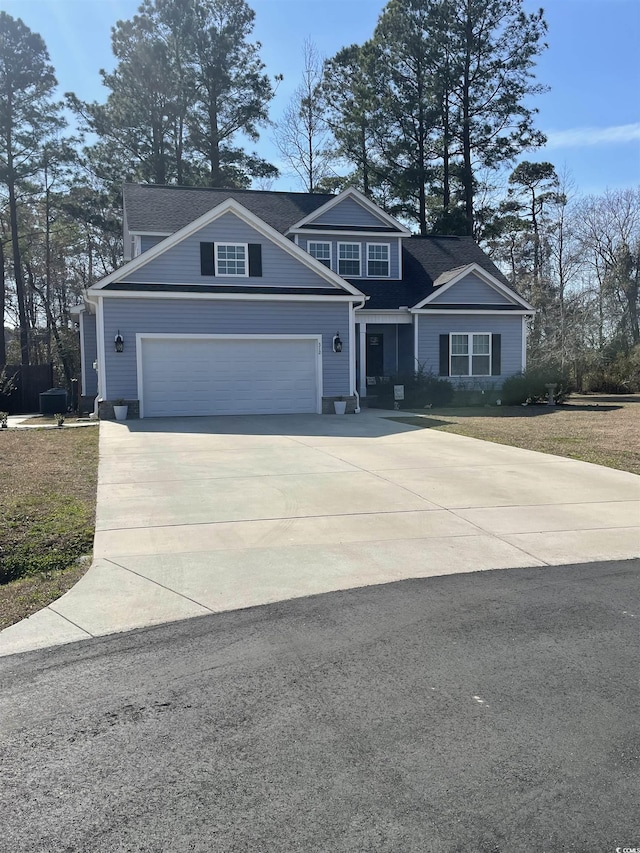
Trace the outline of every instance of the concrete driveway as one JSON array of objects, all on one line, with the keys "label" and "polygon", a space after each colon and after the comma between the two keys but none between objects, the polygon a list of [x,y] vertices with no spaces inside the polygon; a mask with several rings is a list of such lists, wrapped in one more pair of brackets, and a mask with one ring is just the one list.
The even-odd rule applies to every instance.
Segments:
[{"label": "concrete driveway", "polygon": [[282,416],[164,419],[101,423],[99,478],[94,563],[87,575],[67,594],[36,615],[0,633],[0,655],[206,614],[313,594],[416,577],[512,567],[550,565],[635,557],[640,554],[640,478],[631,474],[571,460],[406,425],[390,419],[393,414],[367,411],[358,416]]}]

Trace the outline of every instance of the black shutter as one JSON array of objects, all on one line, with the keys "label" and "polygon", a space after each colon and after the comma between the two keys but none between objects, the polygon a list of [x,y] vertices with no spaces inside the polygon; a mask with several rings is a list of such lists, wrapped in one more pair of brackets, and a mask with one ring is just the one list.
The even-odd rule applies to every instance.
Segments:
[{"label": "black shutter", "polygon": [[201,273],[202,276],[215,276],[214,251],[214,243],[206,242],[200,242],[200,251]]},{"label": "black shutter", "polygon": [[501,334],[492,334],[491,341],[491,346],[492,366],[491,375],[497,376],[501,374]]},{"label": "black shutter", "polygon": [[439,337],[439,376],[449,376],[449,334],[441,334]]},{"label": "black shutter", "polygon": [[261,244],[248,244],[249,275],[251,277],[262,277],[262,267]]}]

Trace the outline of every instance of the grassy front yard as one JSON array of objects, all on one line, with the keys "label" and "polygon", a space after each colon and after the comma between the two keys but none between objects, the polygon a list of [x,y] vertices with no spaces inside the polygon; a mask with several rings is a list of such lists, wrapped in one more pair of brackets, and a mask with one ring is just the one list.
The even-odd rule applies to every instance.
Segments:
[{"label": "grassy front yard", "polygon": [[426,416],[421,412],[418,419],[407,414],[400,419],[422,426],[476,438],[581,460],[640,474],[640,394],[620,396],[594,395],[571,397],[567,404],[555,407],[544,406],[473,408],[446,408],[429,410]]},{"label": "grassy front yard", "polygon": [[34,612],[57,598],[73,585],[90,565],[90,559],[78,566],[77,559],[91,553],[94,533],[98,454],[98,427],[77,429],[29,430],[8,429],[0,431],[0,590],[0,629]]}]

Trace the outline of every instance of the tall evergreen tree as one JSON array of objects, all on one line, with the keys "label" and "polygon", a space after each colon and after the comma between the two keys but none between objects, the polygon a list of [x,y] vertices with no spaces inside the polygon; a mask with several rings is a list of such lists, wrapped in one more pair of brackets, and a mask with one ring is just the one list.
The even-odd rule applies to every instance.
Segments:
[{"label": "tall evergreen tree", "polygon": [[259,138],[258,128],[268,122],[268,104],[273,96],[273,88],[259,55],[260,43],[250,42],[255,14],[244,0],[186,0],[192,9],[193,25],[191,63],[195,85],[196,98],[189,117],[190,144],[204,159],[208,168],[208,182],[210,186],[247,186],[251,177],[267,178],[277,176],[277,169],[254,153],[248,155],[233,143],[240,132],[254,142]]},{"label": "tall evergreen tree", "polygon": [[23,265],[18,204],[18,193],[26,180],[37,172],[41,164],[41,155],[46,141],[64,125],[58,104],[52,100],[56,79],[44,41],[27,27],[20,18],[14,19],[4,11],[0,14],[0,181],[7,189],[8,195],[13,267],[20,332],[21,364],[29,365],[29,322]]},{"label": "tall evergreen tree", "polygon": [[118,21],[112,32],[112,48],[118,62],[113,72],[100,72],[110,93],[105,104],[83,103],[70,94],[69,103],[83,119],[84,128],[100,138],[87,153],[88,160],[103,178],[111,174],[111,182],[118,184],[127,179],[164,183],[206,184],[212,186],[248,186],[252,177],[274,177],[278,171],[255,153],[248,154],[236,142],[241,135],[255,142],[259,137],[259,128],[268,122],[268,104],[274,92],[259,56],[260,44],[249,41],[253,28],[254,13],[244,0],[143,0],[137,14],[130,21]]},{"label": "tall evergreen tree", "polygon": [[[436,223],[446,232],[474,233],[474,196],[477,189],[477,169],[500,168],[522,151],[542,144],[545,138],[533,128],[534,110],[528,106],[527,97],[543,89],[532,80],[535,58],[543,51],[546,26],[542,11],[525,14],[522,0],[390,0],[380,16],[372,41],[360,50],[356,45],[338,54],[327,65],[327,84],[339,107],[334,125],[342,153],[358,166],[366,161],[368,171],[384,177],[394,189],[399,210],[417,221],[423,234]],[[363,101],[367,106],[367,133],[374,141],[365,155],[361,132]],[[339,84],[345,88],[340,98]]]},{"label": "tall evergreen tree", "polygon": [[457,115],[454,136],[460,143],[462,162],[461,176],[464,196],[467,235],[472,235],[474,223],[474,159],[483,166],[492,168],[507,163],[523,151],[544,144],[545,136],[533,128],[535,111],[525,103],[528,96],[544,91],[543,87],[533,81],[535,58],[547,47],[543,40],[547,29],[542,10],[527,15],[523,10],[523,0],[445,0],[445,5],[452,4],[449,12],[450,32],[456,64],[451,96]]},{"label": "tall evergreen tree", "polygon": [[378,119],[377,70],[372,41],[361,46],[354,44],[343,49],[326,62],[322,87],[327,105],[327,122],[336,141],[338,155],[356,169],[350,177],[350,182],[359,187],[365,195],[371,196],[384,178],[380,170],[377,153],[379,134],[375,125]]}]

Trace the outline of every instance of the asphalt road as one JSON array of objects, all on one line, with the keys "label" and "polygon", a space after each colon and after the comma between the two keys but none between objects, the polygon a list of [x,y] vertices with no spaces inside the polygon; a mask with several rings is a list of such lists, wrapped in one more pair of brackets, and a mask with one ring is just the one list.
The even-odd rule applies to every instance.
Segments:
[{"label": "asphalt road", "polygon": [[0,659],[0,850],[5,851],[86,851],[90,853],[333,851],[337,853],[504,853],[572,851],[601,853],[640,846],[640,560],[626,562],[500,571],[424,579],[291,601]]}]

